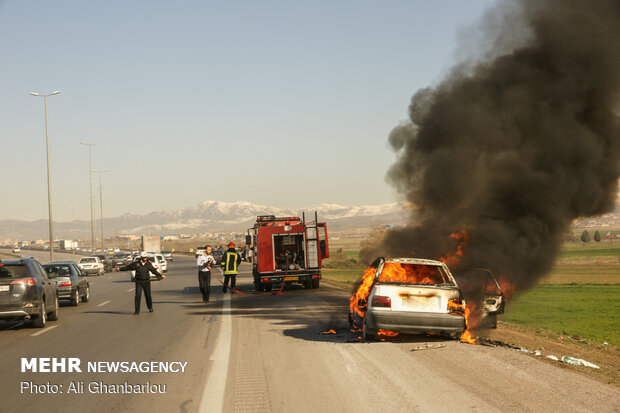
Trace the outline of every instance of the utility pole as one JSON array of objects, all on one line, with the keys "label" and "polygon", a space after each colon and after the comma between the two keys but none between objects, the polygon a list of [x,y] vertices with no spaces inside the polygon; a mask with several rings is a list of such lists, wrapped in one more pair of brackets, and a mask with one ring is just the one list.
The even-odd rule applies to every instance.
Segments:
[{"label": "utility pole", "polygon": [[47,161],[47,172],[48,194],[48,204],[49,222],[50,254],[50,262],[53,261],[53,230],[52,209],[51,188],[50,165],[49,145],[48,122],[47,99],[48,96],[55,95],[61,93],[60,91],[55,91],[49,94],[41,94],[34,92],[29,93],[34,96],[44,97],[45,117],[46,143]]},{"label": "utility pole", "polygon": [[99,175],[99,188],[100,192],[99,196],[100,200],[100,217],[101,239],[101,247],[102,253],[105,252],[104,243],[104,239],[103,218],[103,211],[102,184],[101,177],[102,173],[104,173],[108,171],[108,169],[105,169],[101,170],[93,170],[93,172],[97,172]]},{"label": "utility pole", "polygon": [[90,189],[91,223],[91,253],[94,253],[95,249],[94,223],[94,209],[93,198],[92,175],[92,146],[97,143],[90,143],[80,142],[80,144],[85,145],[89,147],[89,169]]}]

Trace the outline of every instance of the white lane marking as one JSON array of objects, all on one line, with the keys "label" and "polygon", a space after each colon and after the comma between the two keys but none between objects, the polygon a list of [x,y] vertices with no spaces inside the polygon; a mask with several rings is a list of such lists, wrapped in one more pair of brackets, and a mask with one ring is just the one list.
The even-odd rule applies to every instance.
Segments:
[{"label": "white lane marking", "polygon": [[213,361],[212,367],[209,373],[203,392],[200,405],[199,412],[222,412],[223,408],[227,378],[230,353],[232,328],[231,313],[231,294],[224,294],[223,300],[222,317],[222,323],[216,345],[210,360]]},{"label": "white lane marking", "polygon": [[37,336],[55,328],[59,326],[58,325],[54,325],[45,328],[35,333],[31,334],[31,336]]},{"label": "white lane marking", "polygon": [[130,292],[134,291],[134,288],[133,288],[126,290],[126,292]]},{"label": "white lane marking", "polygon": [[105,301],[100,304],[98,304],[99,307],[103,306],[111,302],[110,300],[106,301]]},{"label": "white lane marking", "polygon": [[111,279],[114,277],[109,276],[105,279]]}]

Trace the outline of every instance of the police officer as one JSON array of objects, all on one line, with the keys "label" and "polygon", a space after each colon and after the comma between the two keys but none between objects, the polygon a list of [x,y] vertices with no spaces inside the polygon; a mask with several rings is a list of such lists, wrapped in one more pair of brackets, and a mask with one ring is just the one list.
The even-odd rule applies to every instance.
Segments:
[{"label": "police officer", "polygon": [[148,254],[145,252],[140,252],[140,259],[136,260],[129,264],[123,267],[117,268],[117,271],[128,271],[135,270],[135,310],[134,315],[140,314],[140,306],[142,290],[144,291],[146,302],[149,312],[153,312],[151,292],[151,286],[150,273],[156,275],[158,280],[167,278],[162,274],[161,274],[156,270],[148,259]]},{"label": "police officer", "polygon": [[235,249],[235,244],[232,242],[230,242],[227,249],[222,257],[221,265],[224,276],[224,280],[223,293],[226,293],[229,281],[230,279],[231,287],[231,293],[232,293],[236,283],[236,277],[238,273],[237,269],[241,261],[241,257],[240,256]]}]

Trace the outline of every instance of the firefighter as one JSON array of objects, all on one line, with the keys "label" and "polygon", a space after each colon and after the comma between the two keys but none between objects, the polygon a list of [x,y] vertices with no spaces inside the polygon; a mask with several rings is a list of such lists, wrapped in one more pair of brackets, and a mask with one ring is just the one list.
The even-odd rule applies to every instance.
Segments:
[{"label": "firefighter", "polygon": [[241,261],[241,257],[237,252],[235,248],[235,244],[232,242],[230,242],[227,249],[222,257],[221,265],[224,276],[224,280],[223,293],[226,293],[228,285],[230,279],[231,284],[230,286],[232,295],[232,293],[236,283],[236,277],[238,273],[237,269]]},{"label": "firefighter", "polygon": [[203,302],[208,302],[210,293],[211,272],[211,268],[216,262],[213,256],[211,255],[212,251],[212,247],[208,245],[205,248],[204,253],[200,254],[197,258],[198,274],[198,278],[200,290],[203,295]]},{"label": "firefighter", "polygon": [[135,310],[134,315],[140,314],[140,306],[142,290],[144,291],[146,302],[149,312],[153,312],[151,292],[151,286],[150,273],[156,275],[158,280],[167,278],[162,274],[161,274],[156,270],[148,259],[148,254],[145,252],[140,252],[140,260],[136,260],[125,266],[116,269],[116,271],[126,271],[135,270]]}]

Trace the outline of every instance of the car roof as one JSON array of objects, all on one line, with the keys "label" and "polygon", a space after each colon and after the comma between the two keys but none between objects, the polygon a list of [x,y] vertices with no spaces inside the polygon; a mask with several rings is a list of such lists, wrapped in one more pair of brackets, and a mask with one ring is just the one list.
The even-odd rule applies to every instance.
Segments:
[{"label": "car roof", "polygon": [[437,266],[445,266],[445,263],[439,261],[427,259],[413,258],[388,258],[384,261],[393,263],[410,264],[428,265]]}]

